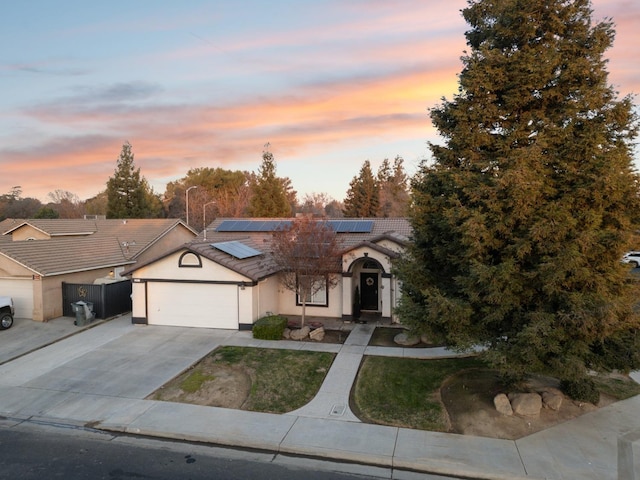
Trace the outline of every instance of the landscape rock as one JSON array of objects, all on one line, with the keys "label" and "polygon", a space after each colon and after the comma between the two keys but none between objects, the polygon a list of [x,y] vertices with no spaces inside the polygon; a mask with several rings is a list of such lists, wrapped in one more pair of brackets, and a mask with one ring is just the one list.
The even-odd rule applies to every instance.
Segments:
[{"label": "landscape rock", "polygon": [[425,334],[422,334],[420,338],[420,341],[425,344],[430,344],[431,342],[430,338]]},{"label": "landscape rock", "polygon": [[290,339],[291,331],[291,329],[287,328],[285,328],[283,332],[283,338],[286,339]]},{"label": "landscape rock", "polygon": [[508,395],[511,402],[511,406],[515,415],[526,416],[538,416],[542,407],[542,399],[540,395],[536,393],[512,393]]},{"label": "landscape rock", "polygon": [[310,339],[316,341],[320,342],[324,339],[325,333],[324,327],[320,327],[310,331],[309,335]]},{"label": "landscape rock", "polygon": [[562,405],[564,397],[562,393],[558,389],[551,389],[546,390],[541,393],[542,402],[544,407],[555,411],[559,411]]},{"label": "landscape rock", "polygon": [[394,343],[404,346],[412,346],[416,345],[420,342],[420,338],[403,332],[404,333],[400,333],[394,337]]},{"label": "landscape rock", "polygon": [[290,338],[293,340],[301,340],[305,338],[309,335],[311,329],[307,326],[305,326],[299,329],[292,329],[290,334]]},{"label": "landscape rock", "polygon": [[497,411],[503,415],[512,416],[513,414],[513,410],[510,403],[509,399],[506,394],[502,393],[495,396],[493,401],[495,407]]}]

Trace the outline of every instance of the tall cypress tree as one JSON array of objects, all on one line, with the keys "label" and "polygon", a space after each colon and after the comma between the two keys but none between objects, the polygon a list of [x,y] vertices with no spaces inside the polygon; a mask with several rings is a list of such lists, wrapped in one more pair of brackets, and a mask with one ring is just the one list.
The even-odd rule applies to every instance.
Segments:
[{"label": "tall cypress tree", "polygon": [[117,166],[113,176],[107,181],[107,218],[144,218],[150,216],[149,194],[150,194],[148,185],[145,180],[140,174],[140,168],[136,169],[134,163],[134,156],[130,143],[126,142],[123,146],[117,162]]},{"label": "tall cypress tree", "polygon": [[458,348],[485,345],[487,358],[509,376],[520,378],[531,372],[551,373],[571,381],[584,380],[588,368],[638,368],[640,347],[639,320],[634,308],[640,298],[638,284],[619,261],[624,251],[632,247],[638,208],[638,175],[633,171],[631,146],[638,129],[630,97],[619,99],[608,82],[604,52],[612,45],[615,30],[609,20],[594,24],[589,0],[471,0],[462,14],[470,26],[457,95],[431,110],[431,118],[444,139],[444,145],[430,145],[435,163],[422,165],[413,182],[412,222],[415,240],[399,270],[405,292],[399,312],[404,321]]},{"label": "tall cypress tree", "polygon": [[373,174],[369,160],[366,160],[360,170],[359,175],[354,177],[350,183],[350,187],[345,198],[343,212],[345,217],[374,217],[378,215],[379,211],[380,201],[379,186]]},{"label": "tall cypress tree", "polygon": [[408,188],[408,178],[403,165],[404,160],[400,156],[396,156],[392,167],[388,159],[384,159],[377,173],[377,180],[379,191],[379,216],[384,217],[401,217],[406,216],[410,199]]},{"label": "tall cypress tree", "polygon": [[291,205],[288,198],[286,185],[288,185],[287,179],[282,179],[276,176],[276,166],[273,154],[266,149],[263,153],[263,160],[256,179],[252,189],[252,195],[249,208],[250,215],[256,217],[287,217],[291,215]]}]

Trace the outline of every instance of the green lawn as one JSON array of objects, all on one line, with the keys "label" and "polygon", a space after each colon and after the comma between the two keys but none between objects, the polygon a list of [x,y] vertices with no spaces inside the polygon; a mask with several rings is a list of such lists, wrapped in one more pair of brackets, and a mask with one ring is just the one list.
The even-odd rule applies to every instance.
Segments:
[{"label": "green lawn", "polygon": [[427,360],[415,359],[365,356],[353,390],[352,401],[354,412],[364,421],[395,426],[436,431],[447,431],[446,415],[439,400],[438,391],[444,380],[451,375],[465,369],[485,367],[483,363],[475,357],[449,359]]},{"label": "green lawn", "polygon": [[245,405],[246,410],[274,413],[285,413],[301,407],[313,399],[320,387],[335,357],[334,353],[224,346],[212,352],[216,361],[232,365],[241,365],[250,374],[252,381],[250,396]]}]

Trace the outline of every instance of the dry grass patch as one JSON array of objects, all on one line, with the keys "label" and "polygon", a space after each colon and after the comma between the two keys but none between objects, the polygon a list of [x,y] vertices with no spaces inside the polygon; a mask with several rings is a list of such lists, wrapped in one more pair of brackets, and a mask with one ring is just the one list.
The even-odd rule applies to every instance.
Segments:
[{"label": "dry grass patch", "polygon": [[335,356],[331,353],[226,346],[215,350],[181,375],[166,384],[150,396],[151,399],[272,413],[285,413],[301,407],[310,401],[318,391]]}]

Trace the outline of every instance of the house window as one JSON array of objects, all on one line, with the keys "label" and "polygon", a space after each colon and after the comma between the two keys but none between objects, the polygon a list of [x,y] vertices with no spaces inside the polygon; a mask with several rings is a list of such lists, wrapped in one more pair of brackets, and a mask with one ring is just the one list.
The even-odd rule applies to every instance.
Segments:
[{"label": "house window", "polygon": [[181,268],[202,268],[202,261],[199,255],[191,252],[184,252],[179,259],[178,266]]},{"label": "house window", "polygon": [[[306,297],[306,305],[319,306],[328,306],[328,298],[327,277],[316,277],[312,284],[311,292],[308,293]],[[311,282],[313,277],[305,276],[301,276],[298,280],[299,282],[308,280]],[[297,294],[297,305],[302,305],[302,297]]]}]

